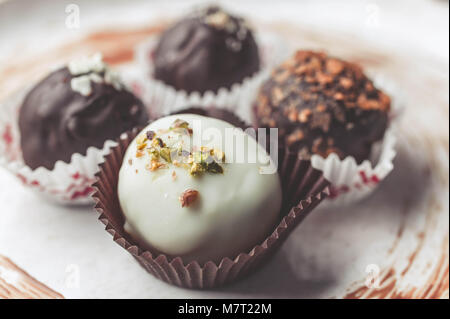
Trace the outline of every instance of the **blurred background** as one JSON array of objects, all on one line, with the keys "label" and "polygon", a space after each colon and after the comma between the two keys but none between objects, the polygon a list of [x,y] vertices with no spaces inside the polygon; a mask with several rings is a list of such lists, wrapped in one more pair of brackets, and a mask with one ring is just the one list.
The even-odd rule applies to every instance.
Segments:
[{"label": "blurred background", "polygon": [[[164,1],[155,0],[151,1],[136,0],[132,1],[111,0],[107,1],[61,1],[41,0],[37,1],[17,0],[0,0],[0,58],[4,58],[16,50],[20,40],[27,39],[27,47],[20,47],[25,55],[26,50],[39,50],[58,42],[60,38],[75,37],[94,28],[121,26],[149,23],[163,18],[176,16],[197,5],[208,3],[221,3],[231,10],[266,23],[283,21],[302,26],[333,32],[345,32],[349,37],[356,35],[393,47],[402,46],[432,54],[438,58],[448,59],[449,47],[449,12],[448,1],[430,0],[399,0],[395,1],[379,0],[315,1],[279,0],[275,2],[270,0],[247,0],[207,1],[178,0]],[[80,9],[80,27],[71,29],[65,27],[66,9],[69,4],[77,4]],[[52,26],[51,32],[39,32],[49,26]],[[134,10],[138,4],[141,10]]]},{"label": "blurred background", "polygon": [[[212,3],[222,4],[230,11],[243,15],[259,25],[269,25],[273,27],[282,24],[285,29],[290,26],[304,29],[306,34],[297,34],[313,44],[307,46],[314,46],[314,36],[318,39],[327,37],[330,42],[335,37],[340,40],[363,46],[370,44],[386,53],[395,51],[418,56],[427,56],[432,60],[442,64],[448,72],[449,42],[449,10],[448,1],[436,0],[408,0],[388,1],[384,0],[310,1],[280,0],[275,3],[270,0],[260,0],[194,1],[190,0],[152,1],[135,0],[131,1],[110,0],[106,1],[61,1],[41,0],[37,1],[17,0],[0,0],[0,75],[2,70],[16,64],[21,64],[20,59],[48,51],[64,42],[70,41],[99,30],[122,30],[144,25],[154,25],[189,11],[194,7]],[[0,85],[0,97],[5,95],[6,91],[17,87],[13,79]],[[297,30],[290,34],[295,37]],[[330,52],[337,54],[341,52]]]}]

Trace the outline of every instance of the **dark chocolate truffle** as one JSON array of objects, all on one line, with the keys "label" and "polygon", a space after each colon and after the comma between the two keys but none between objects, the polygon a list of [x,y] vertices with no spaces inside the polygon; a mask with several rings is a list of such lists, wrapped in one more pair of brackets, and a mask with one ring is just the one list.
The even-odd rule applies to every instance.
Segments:
[{"label": "dark chocolate truffle", "polygon": [[372,144],[382,138],[387,127],[390,107],[390,98],[381,91],[375,88],[371,80],[366,77],[362,70],[358,65],[328,56],[324,53],[307,51],[298,51],[295,55],[274,70],[270,78],[262,85],[257,98],[255,108],[255,118],[257,127],[278,127],[280,141],[286,144],[294,150],[298,150],[305,158],[309,158],[312,154],[318,154],[325,157],[334,152],[342,159],[348,156],[353,156],[359,163],[369,157]]},{"label": "dark chocolate truffle", "polygon": [[162,34],[154,53],[154,77],[173,87],[178,90],[183,90],[189,93],[194,92],[203,93],[207,91],[217,92],[221,88],[231,88],[233,84],[240,83],[247,77],[251,76],[260,69],[260,59],[257,45],[253,36],[243,19],[230,15],[217,7],[210,7],[181,20]]},{"label": "dark chocolate truffle", "polygon": [[21,107],[19,117],[19,125],[23,158],[26,165],[33,169],[40,167],[52,169],[56,161],[70,162],[72,154],[77,153],[84,154],[89,146],[101,148],[106,140],[118,138],[122,133],[136,126],[144,126],[148,121],[148,115],[141,101],[131,93],[122,88],[120,83],[108,69],[103,69],[101,62],[96,65],[88,63],[74,64],[70,70],[70,65],[52,73],[36,85],[27,95]]}]

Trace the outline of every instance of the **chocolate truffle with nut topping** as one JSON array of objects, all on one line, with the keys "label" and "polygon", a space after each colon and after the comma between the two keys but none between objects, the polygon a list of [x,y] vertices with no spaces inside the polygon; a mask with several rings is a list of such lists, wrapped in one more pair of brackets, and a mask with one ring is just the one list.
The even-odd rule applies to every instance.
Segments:
[{"label": "chocolate truffle with nut topping", "polygon": [[390,109],[390,98],[377,88],[358,65],[329,56],[322,52],[302,51],[297,51],[295,55],[274,70],[271,76],[262,86],[258,95],[255,107],[255,124],[260,127],[278,127],[280,140],[293,149],[300,151],[301,155],[308,159],[313,153],[326,157],[331,153],[335,153],[342,159],[348,156],[353,156],[359,163],[368,158],[370,154],[372,144],[382,139],[388,124],[388,117]]},{"label": "chocolate truffle with nut topping", "polygon": [[178,90],[183,90],[189,93],[194,92],[203,93],[207,91],[217,92],[221,88],[230,88],[234,84],[242,83],[244,79],[253,75],[260,67],[260,61],[258,48],[252,33],[243,19],[229,14],[218,7],[209,7],[192,14],[178,22],[163,33],[154,52],[154,77],[173,87]]}]

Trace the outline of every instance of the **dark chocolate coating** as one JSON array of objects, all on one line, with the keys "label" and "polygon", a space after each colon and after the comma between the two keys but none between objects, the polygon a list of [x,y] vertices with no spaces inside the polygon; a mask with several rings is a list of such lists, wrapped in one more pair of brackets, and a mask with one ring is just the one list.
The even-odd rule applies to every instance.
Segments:
[{"label": "dark chocolate coating", "polygon": [[228,19],[223,25],[221,19],[216,19],[218,24],[206,23],[209,17],[224,17],[220,8],[212,7],[198,15],[185,18],[164,32],[161,37],[154,53],[154,77],[173,87],[178,90],[183,90],[189,93],[194,92],[203,93],[207,91],[217,92],[219,88],[230,88],[234,84],[241,83],[245,78],[253,75],[260,67],[260,59],[257,45],[251,31],[245,25],[242,19],[225,14]]},{"label": "dark chocolate coating", "polygon": [[194,114],[214,118],[225,121],[231,124],[236,127],[241,128],[244,130],[250,126],[232,112],[224,109],[213,107],[190,106],[184,108],[180,111],[171,114],[169,115],[178,114]]},{"label": "dark chocolate coating", "polygon": [[92,93],[86,97],[72,90],[70,82],[73,77],[67,68],[62,68],[52,73],[36,85],[26,96],[19,113],[19,125],[23,158],[26,165],[33,169],[40,167],[52,169],[56,161],[70,162],[72,154],[76,153],[85,154],[88,147],[92,146],[99,148],[103,147],[105,141],[109,139],[116,139],[122,133],[136,126],[145,125],[148,121],[148,115],[141,101],[131,93],[125,90],[117,90],[110,84],[92,82]]},{"label": "dark chocolate coating", "polygon": [[366,77],[360,67],[354,64],[330,57],[321,52],[299,51],[275,70],[272,75],[261,87],[255,106],[255,124],[259,127],[278,127],[280,141],[287,144],[291,149],[300,151],[301,155],[308,159],[312,154],[318,154],[325,157],[334,152],[342,159],[348,156],[353,156],[359,163],[369,158],[372,144],[382,138],[387,127],[390,107],[390,99],[386,94],[375,88],[371,80]]}]

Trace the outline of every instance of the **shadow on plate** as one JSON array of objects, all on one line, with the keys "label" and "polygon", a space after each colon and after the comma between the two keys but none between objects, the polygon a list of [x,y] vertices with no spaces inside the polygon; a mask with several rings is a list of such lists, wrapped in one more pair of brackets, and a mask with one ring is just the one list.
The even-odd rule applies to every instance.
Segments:
[{"label": "shadow on plate", "polygon": [[[350,284],[342,282],[345,273],[350,271],[361,251],[357,249],[366,249],[369,255],[376,254],[370,240],[364,239],[365,243],[359,247],[356,241],[360,240],[358,233],[364,233],[368,229],[375,227],[393,226],[382,230],[389,232],[389,236],[381,239],[388,242],[390,237],[395,238],[398,229],[405,219],[417,218],[422,213],[420,209],[413,209],[423,204],[430,192],[432,179],[431,168],[425,157],[416,155],[421,152],[414,146],[410,145],[406,139],[400,139],[397,149],[398,153],[395,162],[395,169],[369,198],[348,207],[324,209],[319,208],[295,231],[282,248],[269,263],[249,277],[232,285],[223,288],[223,292],[232,292],[238,294],[262,297],[275,295],[281,298],[298,298],[316,296],[330,296],[333,287]],[[379,229],[371,229],[376,233]],[[386,242],[387,247],[392,243]]]}]

